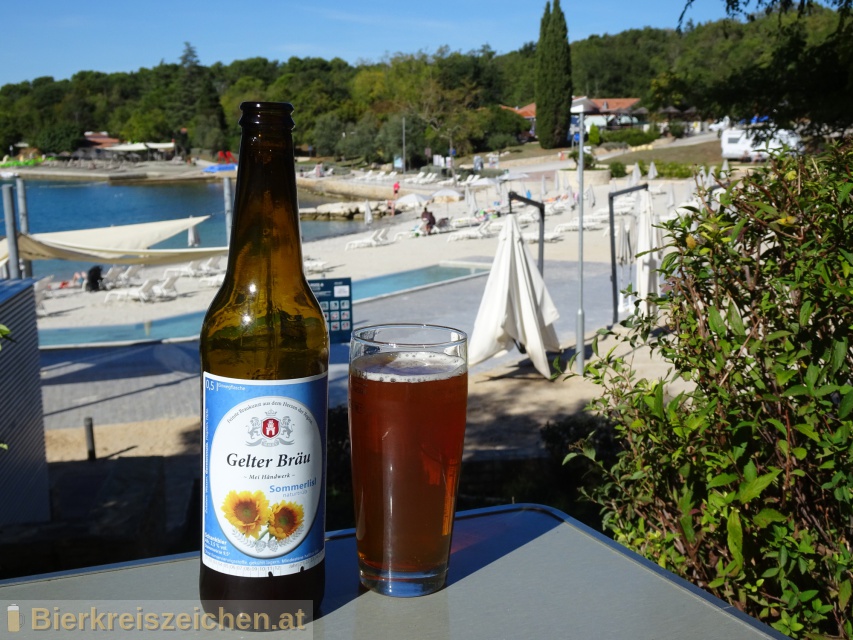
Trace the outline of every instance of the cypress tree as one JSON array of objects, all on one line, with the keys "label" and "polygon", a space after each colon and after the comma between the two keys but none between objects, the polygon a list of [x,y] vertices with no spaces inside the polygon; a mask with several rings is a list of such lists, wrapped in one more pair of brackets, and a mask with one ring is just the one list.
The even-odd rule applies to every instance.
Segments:
[{"label": "cypress tree", "polygon": [[548,149],[566,146],[571,116],[570,112],[572,99],[571,54],[565,17],[561,9],[559,0],[554,0],[553,8],[546,2],[545,12],[540,24],[540,38],[537,46],[536,75],[536,131],[541,147]]},{"label": "cypress tree", "polygon": [[550,56],[548,37],[548,25],[551,14],[550,0],[545,4],[545,10],[540,22],[540,33],[536,49],[535,72],[535,84],[536,120],[535,124],[536,134],[541,146],[545,148],[551,148],[546,141],[547,136],[545,132],[551,130],[552,122],[549,117],[550,111],[545,108],[547,102],[545,96],[549,80],[547,69],[547,61]]}]

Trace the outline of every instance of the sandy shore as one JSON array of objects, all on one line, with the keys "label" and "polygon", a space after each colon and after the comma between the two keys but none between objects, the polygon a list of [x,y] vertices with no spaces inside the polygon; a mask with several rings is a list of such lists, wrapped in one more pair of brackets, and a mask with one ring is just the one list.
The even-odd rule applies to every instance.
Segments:
[{"label": "sandy shore", "polygon": [[[583,379],[552,383],[535,373],[520,375],[516,367],[506,366],[471,378],[468,428],[480,446],[499,452],[503,447],[533,452],[540,450],[538,430],[557,414],[569,414],[580,410],[598,390]],[[354,236],[330,238],[304,243],[304,256],[327,263],[324,273],[308,274],[312,277],[346,276],[355,280],[443,263],[492,260],[497,244],[497,236],[472,240],[449,241],[450,233],[413,237],[411,232],[419,223],[420,208],[377,221],[374,226],[389,226],[388,237],[397,240],[384,246],[345,250],[348,241],[370,235],[370,229]],[[149,303],[107,301],[108,292],[90,293],[74,289],[52,290],[38,319],[39,328],[91,327],[147,321],[206,310],[217,288],[204,284],[202,277],[179,277],[177,297]],[[197,451],[198,416],[189,416],[185,419],[99,426],[97,440],[100,455],[167,455]],[[80,429],[47,430],[48,460],[85,459]],[[545,243],[545,261],[578,261],[578,232],[563,232],[557,241]],[[584,232],[584,262],[610,262],[610,241],[605,230]],[[437,217],[457,218],[466,214],[464,202],[429,205]],[[538,196],[542,175],[553,176],[553,169],[537,173],[526,169],[531,179],[515,187],[519,192],[529,189]],[[608,184],[595,187],[595,205],[585,207],[586,216],[607,206]],[[546,232],[576,217],[575,211],[546,217]],[[138,280],[164,277],[165,266],[142,271]],[[660,370],[660,365],[637,353],[638,361],[650,374]],[[690,185],[686,180],[675,184],[678,200],[686,198]],[[665,213],[666,197],[653,197],[656,212]],[[532,223],[522,231],[534,234],[539,226]],[[536,256],[537,244],[529,244],[530,252]],[[668,183],[658,183],[662,190],[668,191]],[[588,327],[588,336],[598,327]]]},{"label": "sandy shore", "polygon": [[[399,212],[396,216],[379,219],[361,233],[306,242],[303,246],[303,257],[325,263],[324,270],[310,273],[308,277],[330,277],[343,276],[358,280],[399,271],[417,269],[443,263],[464,263],[473,259],[492,260],[497,244],[497,232],[486,238],[451,241],[452,232],[414,237],[412,232],[420,225],[420,209]],[[85,292],[78,288],[54,289],[49,293],[39,316],[39,329],[108,325],[142,322],[206,310],[218,287],[206,278],[183,276],[175,283],[179,295],[149,303],[117,300],[109,291]],[[610,240],[605,229],[584,232],[584,261],[589,262],[610,262]],[[577,232],[565,231],[557,241],[545,243],[544,260],[578,261]],[[387,237],[394,242],[382,246],[345,250],[350,241],[370,237],[372,231],[380,227],[388,227]],[[447,217],[454,219],[467,215],[465,202],[429,204],[437,218]],[[168,269],[177,269],[187,265],[173,265],[142,269],[136,280],[137,286],[147,279],[164,280]],[[595,187],[595,205],[585,207],[586,217],[607,209],[608,184]],[[576,210],[546,217],[545,231],[548,235],[558,226],[577,217]],[[540,189],[541,180],[532,172],[531,180],[519,183],[519,191]],[[674,182],[678,201],[685,199],[689,190],[689,181]],[[653,198],[656,213],[666,213],[666,196],[658,195]],[[538,234],[538,224],[526,224],[523,233]],[[478,196],[482,202],[495,193],[489,188]],[[529,249],[535,258],[538,250],[536,244],[529,244]],[[669,183],[660,182],[657,189],[667,191]],[[514,202],[514,211],[526,207]],[[545,197],[553,197],[558,194],[551,192]]]}]

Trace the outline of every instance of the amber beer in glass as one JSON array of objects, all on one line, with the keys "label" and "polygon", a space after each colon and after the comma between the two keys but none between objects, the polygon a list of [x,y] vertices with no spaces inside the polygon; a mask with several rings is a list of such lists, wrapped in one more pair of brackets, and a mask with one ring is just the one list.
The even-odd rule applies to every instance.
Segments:
[{"label": "amber beer in glass", "polygon": [[444,586],[447,572],[466,420],[467,396],[467,336],[459,330],[437,326],[400,324],[367,327],[354,330],[351,345],[349,387],[349,410],[356,534],[360,579],[366,587],[386,595],[406,597],[429,594]]}]

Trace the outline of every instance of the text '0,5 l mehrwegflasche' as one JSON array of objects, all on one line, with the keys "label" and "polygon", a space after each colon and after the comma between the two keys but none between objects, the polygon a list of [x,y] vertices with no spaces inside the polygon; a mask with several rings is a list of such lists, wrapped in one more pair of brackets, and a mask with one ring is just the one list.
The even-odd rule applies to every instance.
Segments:
[{"label": "text '0,5 l mehrwegflasche'", "polygon": [[273,607],[289,612],[288,602],[311,600],[316,611],[324,593],[325,474],[329,341],[323,313],[303,274],[292,134],[292,105],[284,103],[248,103],[242,103],[242,133],[228,262],[224,282],[210,306],[201,328],[203,471],[200,597],[207,611],[255,614]]}]

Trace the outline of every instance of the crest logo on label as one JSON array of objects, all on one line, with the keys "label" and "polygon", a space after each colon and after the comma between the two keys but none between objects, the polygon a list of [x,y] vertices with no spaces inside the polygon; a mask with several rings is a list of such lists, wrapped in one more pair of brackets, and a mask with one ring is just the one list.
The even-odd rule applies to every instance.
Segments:
[{"label": "crest logo on label", "polygon": [[264,418],[252,417],[247,426],[249,440],[245,443],[249,446],[258,446],[293,445],[295,440],[289,439],[293,433],[292,419],[289,415],[279,419],[275,411],[266,411]]},{"label": "crest logo on label", "polygon": [[273,438],[278,435],[280,430],[279,425],[279,421],[275,418],[268,418],[263,421],[263,425],[262,432],[265,437],[269,438]]}]

